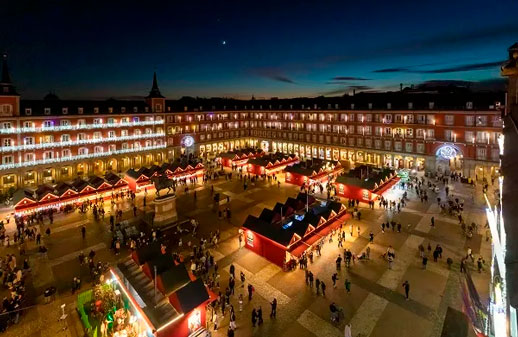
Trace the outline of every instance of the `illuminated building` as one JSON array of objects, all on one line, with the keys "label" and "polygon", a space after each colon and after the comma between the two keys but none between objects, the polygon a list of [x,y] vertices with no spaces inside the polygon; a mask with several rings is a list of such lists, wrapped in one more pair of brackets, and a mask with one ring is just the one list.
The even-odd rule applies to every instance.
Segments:
[{"label": "illuminated building", "polygon": [[179,100],[167,100],[160,92],[155,74],[150,94],[143,101],[115,100],[60,100],[50,93],[44,100],[21,100],[10,77],[5,56],[0,86],[0,190],[5,191],[12,187],[35,187],[45,183],[55,183],[93,175],[104,176],[108,171],[121,175],[131,168],[137,170],[144,166],[160,165],[183,154],[201,154],[205,157],[214,158],[220,153],[255,147],[273,153],[294,154],[302,161],[313,158],[331,161],[341,161],[345,168],[350,164],[369,164],[379,167],[385,166],[448,171],[454,169],[466,175],[479,178],[497,176],[499,153],[497,141],[502,129],[500,104],[504,99],[504,93],[471,93],[467,91],[445,92],[408,90],[386,93],[362,93],[350,96],[290,99],[250,100],[183,98]]}]

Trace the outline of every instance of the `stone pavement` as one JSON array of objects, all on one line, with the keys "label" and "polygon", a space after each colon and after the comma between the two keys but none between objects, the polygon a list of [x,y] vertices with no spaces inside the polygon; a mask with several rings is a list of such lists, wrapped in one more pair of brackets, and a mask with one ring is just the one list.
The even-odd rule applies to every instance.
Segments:
[{"label": "stone pavement", "polygon": [[[455,218],[439,215],[433,195],[428,203],[422,203],[410,192],[411,200],[400,214],[377,208],[372,211],[361,204],[362,220],[350,220],[348,224],[354,224],[354,236],[347,235],[344,246],[359,255],[368,246],[368,233],[372,230],[376,236],[371,248],[371,260],[358,262],[349,269],[342,267],[336,289],[332,288],[331,275],[336,272],[334,260],[343,250],[337,247],[335,242],[325,244],[322,253],[309,268],[319,278],[327,283],[326,297],[318,296],[304,283],[304,271],[282,272],[280,268],[244,248],[238,248],[237,230],[249,214],[259,215],[264,207],[272,208],[276,202],[282,202],[298,193],[300,187],[282,183],[280,188],[261,180],[244,191],[242,182],[235,178],[231,182],[222,178],[214,184],[214,191],[230,196],[231,220],[219,219],[212,208],[210,186],[196,185],[197,199],[191,193],[178,192],[177,207],[180,218],[195,217],[200,223],[199,231],[203,236],[217,229],[221,230],[221,239],[218,247],[211,250],[220,267],[221,291],[225,290],[230,263],[235,265],[237,274],[243,271],[256,290],[252,301],[245,300],[243,311],[239,312],[237,298],[239,293],[246,294],[246,287],[238,287],[231,301],[236,310],[237,324],[236,336],[342,336],[344,323],[352,323],[353,336],[414,336],[439,337],[448,306],[460,310],[458,263],[470,244],[474,252],[482,254],[486,261],[490,261],[490,242],[478,239],[467,243]],[[49,249],[48,256],[30,255],[35,293],[40,296],[35,301],[36,307],[27,310],[20,323],[7,331],[8,336],[82,336],[81,325],[73,309],[75,297],[70,295],[70,282],[74,276],[80,275],[86,289],[89,278],[88,272],[78,265],[77,257],[81,251],[95,250],[100,260],[114,263],[125,254],[116,257],[109,249],[111,236],[107,222],[112,207],[106,204],[107,216],[104,221],[95,222],[90,215],[79,214],[57,215],[50,238],[44,238],[45,244]],[[454,194],[465,200],[467,223],[475,221],[482,227],[485,217],[480,188],[475,193],[475,205],[471,200],[472,188],[455,182],[452,187]],[[416,247],[420,244],[442,245],[444,251],[443,258],[436,263],[430,258],[427,269],[423,271]],[[56,285],[59,291],[58,298],[52,304],[42,305],[41,291],[50,285]],[[345,316],[338,325],[330,322],[329,305],[333,301],[343,308]],[[487,298],[487,285],[489,274],[487,270],[483,274],[473,273],[474,282],[481,290],[481,298]],[[260,307],[266,322],[260,327],[252,328],[250,320],[251,309]],[[391,230],[381,233],[380,223],[393,219],[403,224],[402,234]],[[391,244],[397,252],[393,270],[387,269],[387,263],[381,256]],[[60,303],[67,303],[67,330],[61,332],[58,320]],[[276,320],[269,320],[270,301],[275,297],[279,303]],[[406,279],[411,283],[410,300],[405,302],[401,285]],[[214,336],[225,336],[229,317],[228,313],[220,323],[220,328]],[[125,208],[124,219],[133,219],[132,205],[126,201],[119,206]],[[352,283],[352,292],[346,295],[343,283],[347,277]],[[84,223],[88,229],[86,239],[82,240],[79,228]],[[391,190],[388,194],[389,199],[395,200],[403,191]],[[448,270],[445,261],[447,257],[452,257],[455,262],[452,270]],[[143,195],[139,195],[136,202],[142,215]],[[436,228],[429,227],[431,215],[435,217]],[[357,237],[356,228],[359,224],[362,234]],[[151,209],[150,201],[145,209]],[[40,227],[43,232],[47,225]]]}]

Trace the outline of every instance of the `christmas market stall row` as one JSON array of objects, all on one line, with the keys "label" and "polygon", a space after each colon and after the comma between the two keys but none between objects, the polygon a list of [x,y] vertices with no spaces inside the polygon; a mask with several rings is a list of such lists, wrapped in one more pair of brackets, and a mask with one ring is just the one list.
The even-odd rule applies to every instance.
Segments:
[{"label": "christmas market stall row", "polygon": [[264,151],[259,149],[248,148],[245,149],[230,151],[219,154],[217,160],[225,167],[232,168],[236,167],[240,167],[246,165],[249,159],[256,158],[260,157],[264,155]]},{"label": "christmas market stall row", "polygon": [[276,153],[274,154],[270,154],[248,160],[247,168],[247,172],[252,174],[259,175],[270,175],[278,173],[283,171],[286,167],[299,163],[298,157],[292,154],[291,155],[287,155],[280,153]]},{"label": "christmas market stall row", "polygon": [[164,175],[173,180],[188,179],[194,177],[201,177],[205,174],[205,169],[202,163],[198,160],[181,160],[180,158],[172,163],[165,163],[160,166],[154,165],[148,168],[142,166],[139,170],[129,169],[125,174],[125,178],[131,190],[138,193],[142,189],[149,188],[153,186],[152,178],[156,176],[160,176]]},{"label": "christmas market stall row", "polygon": [[320,183],[324,184],[336,177],[343,169],[339,161],[326,161],[317,159],[307,160],[307,161],[292,165],[285,168],[286,175],[285,180],[286,182],[300,186],[310,186],[316,183]]},{"label": "christmas market stall row", "polygon": [[335,182],[336,194],[339,196],[363,202],[367,202],[376,200],[397,183],[400,179],[394,170],[388,168],[380,169],[371,166],[363,165],[350,171],[346,174],[341,175],[337,177]]},{"label": "christmas market stall row", "polygon": [[139,337],[187,337],[205,330],[208,304],[212,302],[216,297],[204,284],[202,280],[198,278],[190,272],[183,262],[173,260],[170,254],[161,254],[160,243],[156,242],[134,251],[132,255],[109,271],[102,283],[91,290],[78,294],[77,309],[84,325],[90,336]]},{"label": "christmas market stall row", "polygon": [[92,199],[101,197],[107,199],[113,197],[113,194],[123,190],[127,190],[128,184],[126,180],[113,173],[107,173],[104,177],[92,176],[86,179],[77,178],[72,181],[55,184],[45,184],[39,185],[36,189],[24,188],[16,190],[13,195],[13,201],[15,212],[18,214],[52,208],[58,211],[62,211],[70,204],[77,204]]},{"label": "christmas market stall row", "polygon": [[245,247],[250,250],[283,268],[292,268],[296,259],[301,257],[304,253],[310,251],[334,229],[335,229],[349,217],[343,204],[334,201],[316,200],[313,196],[300,192],[296,198],[289,197],[284,204],[277,203],[273,209],[264,208],[258,218],[249,214],[241,229],[245,237]]}]

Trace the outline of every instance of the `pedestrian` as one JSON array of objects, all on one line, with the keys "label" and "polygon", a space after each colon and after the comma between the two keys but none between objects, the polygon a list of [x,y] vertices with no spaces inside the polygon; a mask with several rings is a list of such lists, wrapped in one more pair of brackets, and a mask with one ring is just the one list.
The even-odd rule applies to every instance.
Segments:
[{"label": "pedestrian", "polygon": [[345,326],[344,333],[344,337],[352,337],[351,326],[351,324],[346,324]]},{"label": "pedestrian", "polygon": [[320,289],[320,281],[317,277],[315,281],[316,290],[316,294],[319,295]]},{"label": "pedestrian", "polygon": [[257,321],[258,325],[262,325],[263,321],[262,312],[262,308],[260,305],[257,311]]},{"label": "pedestrian", "polygon": [[460,271],[461,273],[466,272],[465,262],[465,258],[463,258],[460,263]]},{"label": "pedestrian", "polygon": [[403,284],[402,286],[403,286],[405,293],[406,300],[409,300],[409,295],[410,285],[407,279]]},{"label": "pedestrian", "polygon": [[47,227],[46,231],[45,232],[48,238],[49,236],[50,238],[51,232],[51,231],[50,227]]},{"label": "pedestrian", "polygon": [[332,276],[333,289],[334,288],[336,288],[337,274],[338,273],[334,273]]},{"label": "pedestrian", "polygon": [[320,283],[322,291],[322,296],[325,297],[325,292],[326,286],[324,282],[322,280]]},{"label": "pedestrian", "polygon": [[235,278],[235,268],[233,264],[231,264],[230,267],[230,275]]},{"label": "pedestrian", "polygon": [[372,231],[369,233],[369,243],[373,243],[374,237],[374,235]]},{"label": "pedestrian", "polygon": [[236,323],[231,321],[227,332],[227,337],[233,337],[235,336],[234,329],[232,327],[232,323],[234,323],[234,324]]},{"label": "pedestrian", "polygon": [[357,226],[357,232],[359,238],[360,235],[360,226]]},{"label": "pedestrian", "polygon": [[248,298],[250,302],[252,300],[253,292],[254,289],[252,285],[250,284],[249,283],[247,288],[248,292]]},{"label": "pedestrian", "polygon": [[369,260],[370,258],[370,252],[371,250],[369,246],[367,246],[366,251],[366,259]]},{"label": "pedestrian", "polygon": [[275,297],[271,303],[270,303],[271,305],[271,309],[270,318],[276,318],[277,301]]},{"label": "pedestrian", "polygon": [[422,260],[422,265],[423,269],[426,269],[426,267],[428,259],[425,255]]},{"label": "pedestrian", "polygon": [[212,319],[214,326],[214,330],[215,332],[218,328],[218,316],[216,311],[213,311],[213,315]]},{"label": "pedestrian", "polygon": [[83,226],[81,226],[81,231],[82,239],[84,240],[86,236],[86,228],[83,224]]},{"label": "pedestrian", "polygon": [[239,297],[238,301],[239,303],[239,311],[242,312],[243,308],[243,294],[240,294]]},{"label": "pedestrian", "polygon": [[348,294],[349,292],[350,294],[351,287],[351,283],[347,278],[345,281],[345,288]]},{"label": "pedestrian", "polygon": [[433,215],[431,218],[431,227],[435,227],[435,220]]},{"label": "pedestrian", "polygon": [[480,274],[483,269],[483,265],[484,261],[482,257],[479,257],[477,261],[478,272],[479,272]]},{"label": "pedestrian", "polygon": [[252,325],[254,327],[256,326],[257,320],[257,315],[255,307],[252,311],[251,315]]}]

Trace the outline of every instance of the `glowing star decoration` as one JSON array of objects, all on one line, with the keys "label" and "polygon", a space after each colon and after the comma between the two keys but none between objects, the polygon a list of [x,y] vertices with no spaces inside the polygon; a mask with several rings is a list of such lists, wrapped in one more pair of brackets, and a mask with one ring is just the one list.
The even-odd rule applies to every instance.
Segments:
[{"label": "glowing star decoration", "polygon": [[194,145],[194,138],[191,136],[186,136],[182,138],[181,143],[183,147],[190,147]]},{"label": "glowing star decoration", "polygon": [[222,42],[222,45],[226,45],[227,43],[224,39]]},{"label": "glowing star decoration", "polygon": [[449,160],[455,158],[457,155],[457,150],[453,147],[449,145],[444,145],[438,149],[437,154],[441,158]]}]

